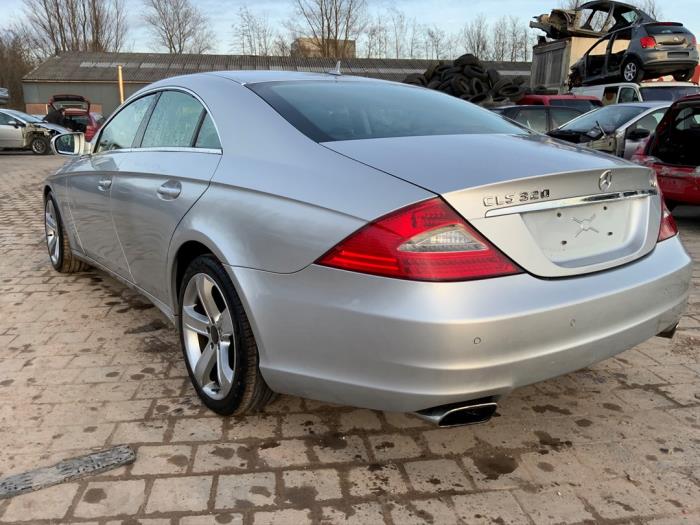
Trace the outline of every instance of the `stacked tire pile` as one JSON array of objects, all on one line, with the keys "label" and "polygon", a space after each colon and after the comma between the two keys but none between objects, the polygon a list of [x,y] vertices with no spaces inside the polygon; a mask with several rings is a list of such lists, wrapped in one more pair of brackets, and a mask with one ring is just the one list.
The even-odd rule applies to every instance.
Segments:
[{"label": "stacked tire pile", "polygon": [[440,91],[483,106],[492,107],[517,102],[526,92],[525,81],[521,76],[510,80],[502,77],[496,69],[487,69],[477,57],[471,54],[465,54],[453,61],[441,61],[430,67],[423,73],[410,74],[404,79],[404,83],[422,86]]}]

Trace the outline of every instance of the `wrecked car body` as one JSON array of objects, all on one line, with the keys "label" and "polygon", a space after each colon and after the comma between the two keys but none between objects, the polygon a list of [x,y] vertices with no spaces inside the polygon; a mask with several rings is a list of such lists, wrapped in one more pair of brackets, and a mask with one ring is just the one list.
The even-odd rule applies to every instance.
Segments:
[{"label": "wrecked car body", "polygon": [[36,154],[42,155],[50,153],[50,140],[56,135],[70,131],[61,126],[41,121],[37,118],[23,112],[9,109],[0,109],[0,149],[13,149],[30,150]]},{"label": "wrecked car body", "polygon": [[556,39],[571,37],[600,37],[608,33],[634,25],[638,24],[654,22],[655,19],[635,6],[613,1],[593,1],[582,5],[576,9],[553,9],[550,14],[540,15],[530,22],[530,28],[542,30],[549,38]]}]

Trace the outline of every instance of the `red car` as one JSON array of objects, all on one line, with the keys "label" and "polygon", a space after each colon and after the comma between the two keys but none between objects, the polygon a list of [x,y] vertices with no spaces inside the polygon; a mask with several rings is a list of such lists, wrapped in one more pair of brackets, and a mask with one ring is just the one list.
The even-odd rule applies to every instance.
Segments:
[{"label": "red car", "polygon": [[519,105],[538,105],[574,108],[582,111],[587,112],[603,105],[601,100],[593,96],[568,94],[558,95],[550,95],[528,94],[520,99],[517,103]]},{"label": "red car", "polygon": [[635,162],[653,168],[656,172],[660,188],[665,198],[667,206],[671,209],[678,204],[700,205],[700,95],[693,95],[678,100],[669,109],[657,127],[655,133],[643,147],[631,158]]},{"label": "red car", "polygon": [[50,106],[56,109],[64,108],[65,112],[65,127],[77,131],[83,132],[87,141],[90,141],[101,126],[105,119],[101,114],[90,111],[90,103],[87,99],[80,95],[60,94],[62,95],[55,95],[48,101]]}]

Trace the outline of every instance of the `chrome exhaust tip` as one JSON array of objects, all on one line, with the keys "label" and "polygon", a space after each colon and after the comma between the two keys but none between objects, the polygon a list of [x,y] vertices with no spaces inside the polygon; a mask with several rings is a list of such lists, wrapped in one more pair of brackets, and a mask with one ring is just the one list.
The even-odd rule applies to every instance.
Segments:
[{"label": "chrome exhaust tip", "polygon": [[431,408],[416,412],[415,415],[434,424],[442,428],[452,427],[476,424],[488,422],[497,410],[497,404],[495,400],[491,399],[484,399],[461,403],[455,403]]}]

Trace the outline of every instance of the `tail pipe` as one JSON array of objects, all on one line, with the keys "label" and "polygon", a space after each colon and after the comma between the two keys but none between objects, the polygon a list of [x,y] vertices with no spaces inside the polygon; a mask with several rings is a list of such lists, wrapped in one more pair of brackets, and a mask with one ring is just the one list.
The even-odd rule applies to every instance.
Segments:
[{"label": "tail pipe", "polygon": [[486,398],[467,402],[444,405],[423,410],[415,413],[419,417],[430,422],[435,424],[440,427],[450,427],[483,423],[488,422],[497,410],[497,403],[495,399],[491,398]]}]

